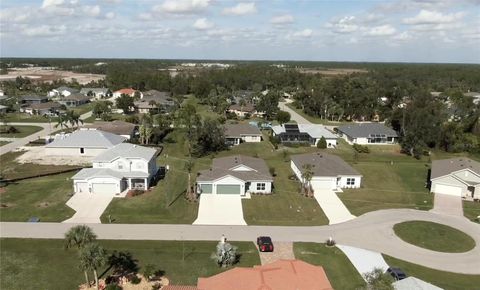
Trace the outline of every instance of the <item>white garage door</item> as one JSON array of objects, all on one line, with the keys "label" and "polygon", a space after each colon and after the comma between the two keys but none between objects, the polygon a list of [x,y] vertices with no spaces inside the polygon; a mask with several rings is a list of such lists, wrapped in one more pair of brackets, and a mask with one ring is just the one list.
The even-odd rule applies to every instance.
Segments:
[{"label": "white garage door", "polygon": [[86,182],[77,182],[76,185],[76,192],[79,193],[87,193],[89,192],[88,187],[88,183]]},{"label": "white garage door", "polygon": [[113,194],[117,193],[117,187],[115,183],[95,183],[93,184],[92,185],[92,189],[93,193],[108,194]]},{"label": "white garage door", "polygon": [[435,184],[433,191],[433,192],[437,193],[450,195],[457,196],[461,196],[462,189],[461,187],[453,186],[449,185]]},{"label": "white garage door", "polygon": [[316,188],[323,189],[333,189],[333,180],[328,180],[329,179],[325,180],[313,180],[312,179],[311,184],[314,189]]}]

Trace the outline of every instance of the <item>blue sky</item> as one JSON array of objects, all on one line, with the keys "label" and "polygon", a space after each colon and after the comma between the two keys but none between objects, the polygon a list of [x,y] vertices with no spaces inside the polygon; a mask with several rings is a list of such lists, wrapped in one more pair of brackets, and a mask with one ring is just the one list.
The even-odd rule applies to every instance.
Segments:
[{"label": "blue sky", "polygon": [[236,59],[356,61],[417,62],[455,62],[480,63],[480,0],[392,0],[388,1],[262,0],[250,1],[228,0],[96,0],[0,0],[0,56],[128,58]]}]

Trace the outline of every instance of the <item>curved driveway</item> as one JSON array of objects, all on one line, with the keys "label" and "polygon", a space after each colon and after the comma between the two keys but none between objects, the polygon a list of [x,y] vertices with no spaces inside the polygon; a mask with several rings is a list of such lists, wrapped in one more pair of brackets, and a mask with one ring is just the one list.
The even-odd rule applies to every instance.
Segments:
[{"label": "curved driveway", "polygon": [[[480,225],[471,222],[465,218],[438,214],[430,212],[407,209],[391,209],[368,213],[348,222],[327,226],[300,227],[264,226],[210,226],[188,225],[148,224],[90,224],[100,239],[135,240],[218,240],[223,233],[229,240],[238,241],[254,241],[258,235],[269,235],[275,240],[280,241],[303,242],[324,242],[331,236],[340,244],[376,251],[404,260],[431,268],[450,272],[480,275]],[[411,220],[425,220],[445,224],[463,231],[471,236],[476,242],[476,247],[469,252],[461,253],[441,253],[420,248],[404,242],[395,235],[392,228],[394,224]],[[0,226],[0,238],[63,238],[66,232],[73,224],[49,223],[8,223],[2,222]]]}]

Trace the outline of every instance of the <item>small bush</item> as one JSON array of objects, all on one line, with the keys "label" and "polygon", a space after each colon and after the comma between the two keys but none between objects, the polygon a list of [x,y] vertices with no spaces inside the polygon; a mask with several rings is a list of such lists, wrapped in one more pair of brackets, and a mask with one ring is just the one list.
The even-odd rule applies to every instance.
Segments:
[{"label": "small bush", "polygon": [[326,149],[327,147],[327,143],[325,137],[322,136],[318,142],[317,144],[317,148],[322,149]]},{"label": "small bush", "polygon": [[128,197],[133,197],[141,195],[146,192],[144,190],[134,189],[132,190],[130,190],[127,194]]},{"label": "small bush", "polygon": [[141,282],[141,278],[139,278],[139,277],[135,275],[135,276],[132,277],[130,281],[131,283],[135,285],[140,283]]},{"label": "small bush", "polygon": [[280,139],[278,137],[274,136],[270,136],[269,139],[269,140],[271,143],[275,148],[276,149],[278,149],[278,145],[280,144]]},{"label": "small bush", "polygon": [[275,167],[269,167],[269,171],[272,176],[276,176],[276,172]]},{"label": "small bush", "polygon": [[124,289],[120,286],[114,283],[109,283],[111,284],[106,285],[105,290],[121,290]]},{"label": "small bush", "polygon": [[370,151],[368,147],[369,146],[363,146],[358,144],[354,144],[353,147],[353,149],[359,153],[370,153]]}]

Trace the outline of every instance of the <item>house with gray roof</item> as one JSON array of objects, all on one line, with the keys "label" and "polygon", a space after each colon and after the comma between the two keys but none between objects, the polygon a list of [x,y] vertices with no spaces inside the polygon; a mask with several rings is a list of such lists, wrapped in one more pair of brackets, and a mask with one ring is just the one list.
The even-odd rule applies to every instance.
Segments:
[{"label": "house with gray roof", "polygon": [[83,95],[84,94],[77,93],[73,93],[68,96],[58,99],[58,103],[59,103],[66,106],[67,107],[75,107],[88,103],[92,97]]},{"label": "house with gray roof", "polygon": [[160,112],[169,112],[174,105],[175,105],[174,101],[171,97],[171,92],[165,92],[154,90],[150,90],[145,92],[144,91],[142,98],[134,103],[136,110],[140,113],[148,113],[153,110],[156,110]]},{"label": "house with gray roof", "polygon": [[309,167],[312,172],[313,176],[310,182],[313,189],[320,189],[337,190],[343,188],[359,188],[361,185],[362,175],[342,159],[338,156],[320,151],[319,152],[295,155],[291,155],[291,168],[300,182],[304,182],[303,174]]},{"label": "house with gray roof", "polygon": [[458,157],[460,158],[455,158],[432,161],[430,176],[430,191],[434,193],[444,194],[472,199],[480,199],[480,162],[464,157]]},{"label": "house with gray roof", "polygon": [[248,142],[246,143],[255,142],[262,142],[262,134],[258,127],[253,126],[249,124],[241,123],[237,124],[227,124],[224,126],[225,130],[225,136],[226,144],[230,146],[238,145],[243,142]]},{"label": "house with gray roof", "polygon": [[70,87],[62,86],[48,92],[48,96],[51,97],[64,97],[69,96],[74,93],[79,93],[79,90]]},{"label": "house with gray roof", "polygon": [[27,106],[23,108],[24,112],[31,115],[52,116],[57,116],[61,108],[61,104],[60,104],[56,102],[47,102],[45,103],[36,103],[28,105]]},{"label": "house with gray roof", "polygon": [[155,149],[127,143],[121,143],[113,147],[96,156],[93,160],[92,168],[84,168],[72,177],[73,181],[74,193],[118,194],[126,190],[134,189],[145,190],[150,187],[159,169],[156,164],[157,150]]},{"label": "house with gray roof", "polygon": [[99,99],[103,98],[108,97],[108,94],[111,93],[108,88],[90,88],[86,87],[88,88],[83,88],[80,90],[80,94],[87,96],[94,97],[95,99]]},{"label": "house with gray roof", "polygon": [[337,128],[338,134],[350,144],[373,145],[396,144],[398,141],[398,135],[396,131],[388,127],[381,123],[351,123],[353,124],[342,125]]},{"label": "house with gray roof", "polygon": [[52,142],[46,145],[46,154],[49,155],[92,156],[96,156],[113,147],[118,144],[123,143],[127,138],[110,133],[97,130],[79,130],[69,134],[58,134]]},{"label": "house with gray roof", "polygon": [[6,113],[7,111],[8,107],[3,105],[0,105],[0,113]]},{"label": "house with gray roof", "polygon": [[128,140],[132,139],[135,135],[137,131],[138,126],[132,123],[127,122],[119,120],[115,120],[110,122],[100,121],[96,121],[92,124],[85,125],[79,129],[82,130],[98,130],[122,136],[128,139]]},{"label": "house with gray roof", "polygon": [[272,127],[273,136],[279,137],[280,142],[285,143],[292,143],[296,144],[301,143],[306,143],[312,146],[316,146],[321,138],[324,137],[327,143],[327,148],[333,148],[337,146],[337,141],[338,137],[322,125],[316,124],[285,124],[281,125],[273,126]]},{"label": "house with gray roof", "polygon": [[213,159],[211,168],[206,170],[201,171],[197,179],[197,192],[200,194],[225,195],[238,195],[242,197],[249,196],[250,193],[254,193],[271,194],[272,188],[273,178],[265,161],[262,159],[241,155],[235,155],[226,157],[218,158]]},{"label": "house with gray roof", "polygon": [[29,95],[31,96],[23,96],[19,98],[19,103],[22,104],[36,104],[48,102],[48,98],[45,96]]}]

